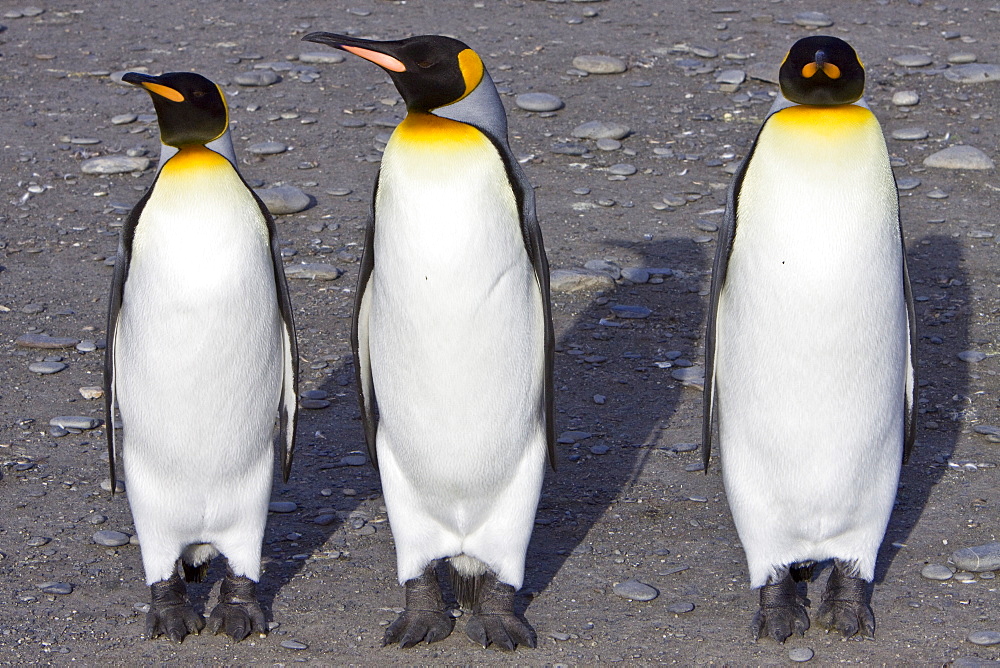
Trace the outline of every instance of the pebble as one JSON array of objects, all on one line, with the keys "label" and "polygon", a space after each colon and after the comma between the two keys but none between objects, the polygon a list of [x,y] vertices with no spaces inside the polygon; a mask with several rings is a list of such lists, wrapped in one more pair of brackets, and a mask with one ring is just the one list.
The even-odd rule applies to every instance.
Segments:
[{"label": "pebble", "polygon": [[133,123],[137,120],[138,116],[133,113],[126,113],[113,116],[111,119],[111,123],[115,125],[121,125]]},{"label": "pebble", "polygon": [[619,163],[613,165],[608,168],[608,172],[613,175],[626,176],[634,175],[638,170],[634,165],[626,163]]},{"label": "pebble", "polygon": [[594,434],[588,432],[573,430],[569,430],[561,433],[558,438],[558,443],[563,444],[573,444],[579,441],[591,438]]},{"label": "pebble", "polygon": [[928,198],[935,199],[945,199],[949,197],[949,193],[939,188],[934,188],[925,194]]},{"label": "pebble", "polygon": [[605,121],[590,121],[582,124],[573,129],[572,134],[575,137],[587,139],[600,139],[604,138],[617,139],[623,139],[631,132],[631,128],[621,123]]},{"label": "pebble", "polygon": [[628,69],[626,63],[622,60],[613,56],[593,55],[582,55],[574,57],[572,63],[574,68],[578,69],[590,74],[613,74],[625,72]]},{"label": "pebble", "polygon": [[104,391],[102,387],[98,386],[86,386],[78,388],[80,395],[85,399],[98,399],[104,397]]},{"label": "pebble", "polygon": [[615,315],[621,318],[628,319],[645,319],[652,313],[651,309],[643,306],[621,305],[614,305],[611,308]]},{"label": "pebble", "polygon": [[606,273],[595,271],[576,269],[558,269],[552,271],[550,275],[550,289],[557,292],[569,293],[580,292],[594,292],[612,290],[615,286],[614,279]]},{"label": "pebble", "polygon": [[612,151],[620,149],[622,144],[619,140],[608,138],[601,138],[596,141],[597,148],[604,151]]},{"label": "pebble", "polygon": [[615,280],[621,277],[621,269],[618,264],[610,260],[594,259],[586,262],[583,268],[593,271],[598,271],[608,275]]},{"label": "pebble", "polygon": [[695,605],[689,602],[680,602],[672,604],[666,608],[667,611],[674,614],[683,614],[691,612],[695,609]]},{"label": "pebble", "polygon": [[703,389],[704,379],[704,369],[697,367],[689,367],[687,368],[676,368],[671,371],[671,377],[680,382],[682,385],[699,389]]},{"label": "pebble", "polygon": [[715,80],[717,83],[737,86],[743,83],[746,78],[746,73],[742,70],[730,69],[720,71],[716,76]]},{"label": "pebble", "polygon": [[240,86],[253,87],[262,87],[271,85],[280,81],[280,76],[272,70],[265,69],[255,70],[238,74],[233,77],[233,82]]},{"label": "pebble", "polygon": [[266,141],[252,144],[247,147],[247,151],[252,154],[259,155],[270,155],[281,154],[288,150],[288,146],[286,144],[276,141]]},{"label": "pebble", "polygon": [[949,68],[944,71],[944,76],[947,80],[958,83],[980,83],[996,81],[1000,81],[1000,65],[994,64],[987,64],[973,63],[969,64],[958,65]]},{"label": "pebble", "polygon": [[989,425],[978,425],[973,428],[974,432],[985,435],[990,436],[1000,436],[1000,427]]},{"label": "pebble", "polygon": [[795,14],[792,21],[797,25],[804,27],[827,27],[833,25],[834,21],[827,15],[821,12],[815,11],[808,11]]},{"label": "pebble", "polygon": [[567,633],[561,632],[550,632],[550,637],[558,641],[565,641],[570,639],[571,635]]},{"label": "pebble", "polygon": [[73,429],[86,430],[93,429],[101,425],[103,421],[99,419],[82,416],[60,416],[49,419],[49,426],[60,427],[64,429]]},{"label": "pebble", "polygon": [[298,58],[299,62],[313,64],[334,64],[343,62],[345,59],[345,55],[338,51],[329,51],[327,52],[310,52],[300,54]]},{"label": "pebble", "polygon": [[901,54],[903,55],[893,56],[890,60],[896,64],[905,67],[923,67],[929,65],[933,62],[931,57],[925,54]]},{"label": "pebble", "polygon": [[75,346],[76,350],[80,352],[92,352],[97,350],[97,345],[95,341],[91,340],[84,340]]},{"label": "pebble", "polygon": [[929,132],[925,129],[920,127],[914,127],[910,128],[903,128],[892,131],[891,136],[893,139],[905,141],[912,141],[925,139],[929,136]]},{"label": "pebble", "polygon": [[29,371],[42,375],[48,375],[57,373],[67,368],[67,364],[60,362],[50,362],[44,361],[31,363],[28,367]]},{"label": "pebble", "polygon": [[130,539],[129,535],[118,531],[110,530],[102,530],[93,533],[93,541],[95,544],[107,547],[117,547],[125,545],[129,543]]},{"label": "pebble", "polygon": [[996,542],[957,550],[951,556],[951,562],[964,571],[980,572],[1000,570],[1000,542]]},{"label": "pebble", "polygon": [[968,363],[977,363],[987,359],[987,354],[980,351],[964,351],[957,354],[957,357],[961,360]]},{"label": "pebble", "polygon": [[269,512],[283,514],[295,512],[298,508],[296,502],[286,501],[276,501],[269,503]]},{"label": "pebble", "polygon": [[948,664],[950,668],[993,668],[999,664],[988,659],[981,659],[977,657],[969,656],[967,657],[959,657],[954,659]]},{"label": "pebble", "polygon": [[793,648],[788,651],[788,659],[794,662],[809,662],[814,656],[814,652],[811,648],[803,647],[798,648]]},{"label": "pebble", "polygon": [[565,106],[563,101],[558,97],[554,95],[546,93],[525,93],[515,96],[515,105],[526,111],[539,112],[550,112],[559,110]]},{"label": "pebble", "polygon": [[966,145],[956,145],[936,152],[924,159],[923,164],[928,167],[947,169],[990,170],[995,168],[995,162],[978,148]]},{"label": "pebble", "polygon": [[973,63],[977,62],[977,54],[970,52],[960,52],[949,55],[947,58],[947,63],[957,65]]},{"label": "pebble", "polygon": [[88,522],[94,525],[98,525],[102,524],[107,521],[107,517],[103,515],[98,514],[94,514],[88,518]]},{"label": "pebble", "polygon": [[45,545],[51,542],[51,538],[47,537],[38,536],[27,539],[26,544],[30,547],[40,547]]},{"label": "pebble", "polygon": [[948,566],[941,564],[927,564],[921,569],[921,574],[924,578],[932,580],[943,581],[951,579],[953,576],[953,572]]},{"label": "pebble", "polygon": [[304,650],[308,648],[308,645],[302,642],[295,640],[284,640],[279,644],[284,648],[292,650]]},{"label": "pebble", "polygon": [[[104,478],[100,484],[101,489],[110,493],[111,489],[111,482],[109,478]],[[115,493],[121,493],[125,491],[125,485],[124,481],[120,479],[116,479]]]},{"label": "pebble", "polygon": [[285,274],[287,278],[294,279],[311,279],[328,281],[337,279],[343,274],[342,270],[328,263],[305,263],[301,264],[291,264],[285,266]]},{"label": "pebble", "polygon": [[312,198],[299,188],[288,185],[269,188],[254,189],[257,194],[271,213],[275,215],[283,215],[296,213],[307,209],[312,202]]},{"label": "pebble", "polygon": [[896,180],[897,188],[900,190],[911,190],[921,185],[921,180],[914,177],[902,177]]},{"label": "pebble", "polygon": [[631,579],[613,586],[613,592],[617,595],[628,600],[639,601],[649,601],[654,599],[660,594],[656,588],[633,579]]},{"label": "pebble", "polygon": [[651,275],[648,269],[636,267],[621,268],[621,277],[634,283],[639,284],[643,284],[649,281]]},{"label": "pebble", "polygon": [[74,586],[70,583],[56,582],[44,582],[37,585],[39,590],[46,594],[61,595],[68,595],[74,590]]},{"label": "pebble", "polygon": [[607,454],[610,450],[609,446],[605,445],[595,445],[588,448],[592,455],[593,454],[599,456]]},{"label": "pebble", "polygon": [[920,98],[918,91],[909,90],[904,91],[898,91],[893,94],[892,99],[892,104],[896,106],[913,106],[919,103]]},{"label": "pebble", "polygon": [[340,461],[341,464],[347,466],[362,466],[366,464],[368,460],[366,456],[358,454],[359,455],[350,455],[343,457]]},{"label": "pebble", "polygon": [[996,631],[974,631],[968,635],[967,640],[971,643],[983,646],[990,646],[1000,644],[1000,632]]},{"label": "pebble", "polygon": [[82,162],[80,168],[83,174],[101,174],[105,175],[127,173],[143,171],[149,168],[151,162],[149,158],[145,157],[113,156],[102,156],[88,159]]},{"label": "pebble", "polygon": [[316,524],[322,526],[327,526],[334,523],[337,519],[337,515],[332,513],[325,513],[317,516],[313,521]]}]

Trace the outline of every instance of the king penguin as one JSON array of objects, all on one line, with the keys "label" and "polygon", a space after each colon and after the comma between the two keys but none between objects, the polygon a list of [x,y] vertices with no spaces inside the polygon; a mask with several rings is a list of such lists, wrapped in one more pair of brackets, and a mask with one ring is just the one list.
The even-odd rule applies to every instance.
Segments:
[{"label": "king penguin", "polygon": [[312,33],[303,38],[359,55],[386,70],[406,103],[408,113],[387,142],[374,192],[356,298],[352,341],[366,438],[371,459],[379,468],[387,511],[396,547],[398,581],[406,587],[406,609],[386,631],[382,644],[398,643],[404,647],[449,636],[454,622],[445,609],[435,569],[436,560],[449,560],[459,603],[472,611],[465,632],[476,642],[509,650],[537,644],[534,630],[514,611],[514,598],[523,581],[526,554],[544,474],[546,455],[553,462],[553,332],[550,314],[548,268],[531,187],[509,147],[505,112],[495,87],[479,56],[461,41],[442,36],[419,36],[397,41],[372,41],[328,33]]},{"label": "king penguin", "polygon": [[266,633],[266,621],[255,593],[261,570],[261,546],[268,510],[274,457],[272,441],[277,417],[283,476],[289,475],[296,422],[297,351],[292,314],[273,218],[237,171],[224,93],[215,83],[196,73],[176,72],[155,76],[127,72],[122,80],[147,90],[156,110],[163,147],[155,181],[127,218],[120,238],[110,299],[105,370],[106,417],[113,489],[117,445],[112,422],[116,401],[122,421],[121,455],[128,484],[127,491],[151,596],[145,631],[149,638],[164,634],[176,641],[201,630],[205,622],[190,606],[177,561],[181,560],[187,580],[198,580],[219,552],[229,561],[219,600],[208,621],[208,630],[241,640],[252,632]]},{"label": "king penguin", "polygon": [[779,69],[780,94],[732,182],[714,264],[707,335],[702,456],[707,467],[711,446],[713,413],[717,411],[723,477],[729,504],[748,563],[751,587],[760,589],[760,606],[751,626],[756,638],[767,634],[780,642],[809,628],[809,617],[795,583],[811,579],[815,562],[834,560],[816,618],[820,625],[849,637],[857,633],[873,638],[875,623],[868,590],[895,498],[901,465],[914,440],[914,318],[898,209],[898,196],[880,124],[863,100],[864,69],[852,46],[834,37],[812,36],[794,43]]}]

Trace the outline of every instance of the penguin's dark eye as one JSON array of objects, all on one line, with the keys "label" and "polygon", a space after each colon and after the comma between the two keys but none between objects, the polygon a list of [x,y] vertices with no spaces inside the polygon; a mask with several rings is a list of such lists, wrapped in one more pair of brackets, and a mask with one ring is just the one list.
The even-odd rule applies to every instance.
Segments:
[{"label": "penguin's dark eye", "polygon": [[435,62],[427,60],[416,61],[417,66],[423,69],[429,68],[436,64]]},{"label": "penguin's dark eye", "polygon": [[195,98],[200,98],[204,97],[206,93],[203,91],[194,91],[191,95]]}]

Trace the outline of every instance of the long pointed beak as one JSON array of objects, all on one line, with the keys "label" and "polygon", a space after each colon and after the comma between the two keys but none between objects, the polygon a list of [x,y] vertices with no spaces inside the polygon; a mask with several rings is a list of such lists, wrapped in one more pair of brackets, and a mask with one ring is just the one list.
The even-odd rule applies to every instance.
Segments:
[{"label": "long pointed beak", "polygon": [[141,87],[150,92],[175,102],[184,102],[185,98],[180,92],[161,83],[159,77],[136,72],[129,72],[122,76],[122,81],[134,85]]},{"label": "long pointed beak", "polygon": [[321,32],[313,32],[304,36],[301,40],[323,44],[352,53],[377,65],[391,72],[406,72],[406,65],[390,53],[398,43],[393,41],[389,42],[380,42],[331,33]]}]

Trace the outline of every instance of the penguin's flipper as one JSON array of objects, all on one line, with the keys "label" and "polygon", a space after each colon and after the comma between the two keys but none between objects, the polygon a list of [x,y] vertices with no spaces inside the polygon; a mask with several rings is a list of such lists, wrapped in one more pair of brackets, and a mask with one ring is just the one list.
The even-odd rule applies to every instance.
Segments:
[{"label": "penguin's flipper", "polygon": [[908,326],[908,336],[907,375],[905,385],[904,443],[903,456],[904,464],[909,458],[915,441],[916,431],[916,394],[917,390],[916,367],[916,321],[913,297],[909,279],[905,255],[905,243],[903,249],[903,273],[904,293],[906,305]]},{"label": "penguin's flipper", "polygon": [[[375,232],[374,199],[373,194],[373,208],[366,227],[365,243],[359,273],[352,321],[351,340],[359,402],[368,454],[371,462],[378,469],[376,442],[378,419],[377,406],[371,369],[369,345],[369,321],[370,295],[368,291],[374,266],[374,236]],[[379,186],[376,180],[375,193]]]},{"label": "penguin's flipper", "polygon": [[132,244],[139,219],[144,208],[155,187],[155,182],[130,212],[123,226],[115,259],[113,279],[109,297],[109,303],[104,364],[103,385],[105,404],[105,424],[109,463],[110,484],[112,496],[116,488],[116,466],[117,446],[114,425],[114,416],[116,397],[115,370],[115,349],[120,310],[121,310],[125,285],[128,275],[132,252]]},{"label": "penguin's flipper", "polygon": [[404,649],[424,641],[428,644],[442,640],[450,635],[454,626],[454,620],[446,611],[433,561],[425,569],[421,575],[406,582],[406,608],[387,629],[382,640],[382,646],[397,643]]},{"label": "penguin's flipper", "polygon": [[803,635],[810,625],[809,618],[804,605],[805,601],[798,595],[796,581],[787,569],[783,569],[777,578],[760,588],[760,606],[752,621],[752,629],[755,641],[764,636],[769,636],[781,644],[794,633]]},{"label": "penguin's flipper", "polygon": [[151,604],[146,616],[146,637],[151,639],[164,635],[177,642],[181,642],[187,634],[198,634],[204,626],[204,619],[192,609],[187,597],[185,584],[176,572],[168,579],[153,583],[150,587],[151,597]]},{"label": "penguin's flipper", "polygon": [[485,649],[491,645],[506,651],[513,651],[519,645],[535,648],[537,644],[537,637],[533,628],[522,618],[517,615],[514,608],[516,591],[513,586],[499,581],[492,572],[487,571],[482,577],[482,581],[477,590],[478,597],[473,606],[473,613],[466,626],[466,635]]},{"label": "penguin's flipper", "polygon": [[846,638],[859,633],[864,637],[874,639],[875,621],[869,602],[868,582],[851,574],[851,570],[843,561],[835,560],[834,568],[829,577],[817,615],[818,624],[830,630],[838,631]]},{"label": "penguin's flipper", "polygon": [[207,631],[213,634],[223,632],[237,642],[242,640],[253,632],[263,635],[267,633],[267,625],[265,616],[257,599],[256,590],[256,582],[244,576],[237,576],[228,571],[221,585],[219,602],[213,609],[207,624]]},{"label": "penguin's flipper", "polygon": [[297,426],[298,388],[298,352],[292,307],[274,221],[266,206],[244,180],[248,190],[256,200],[267,225],[271,253],[276,294],[282,325],[283,376],[279,414],[278,448],[281,454],[281,466],[283,481],[288,481],[292,464],[295,438]]}]

